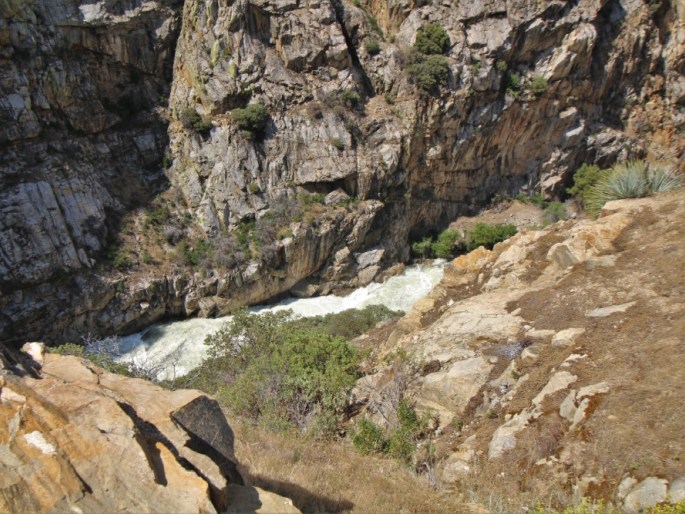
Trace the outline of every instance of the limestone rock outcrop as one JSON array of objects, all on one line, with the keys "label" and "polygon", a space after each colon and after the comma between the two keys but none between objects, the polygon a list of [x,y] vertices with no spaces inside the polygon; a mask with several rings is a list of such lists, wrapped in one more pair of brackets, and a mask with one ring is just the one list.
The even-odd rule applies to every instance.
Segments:
[{"label": "limestone rock outcrop", "polygon": [[47,354],[39,373],[22,373],[8,364],[0,377],[0,510],[7,512],[149,512],[169,513],[261,512],[262,506],[269,506],[271,512],[299,513],[290,500],[256,488],[243,486],[233,452],[233,433],[216,401],[194,390],[167,391],[146,381],[109,373],[82,359]]}]

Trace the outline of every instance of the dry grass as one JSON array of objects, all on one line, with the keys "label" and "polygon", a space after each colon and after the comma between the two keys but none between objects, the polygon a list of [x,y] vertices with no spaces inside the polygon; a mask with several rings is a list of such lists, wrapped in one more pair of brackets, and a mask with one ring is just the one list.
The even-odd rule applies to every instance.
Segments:
[{"label": "dry grass", "polygon": [[396,460],[362,455],[343,442],[335,441],[318,441],[287,434],[268,433],[247,423],[234,423],[236,438],[236,456],[240,464],[239,468],[248,483],[290,497],[296,506],[306,513],[419,513],[423,514],[451,512],[455,513],[472,511],[460,499],[457,493],[432,489],[427,478],[417,475]]}]

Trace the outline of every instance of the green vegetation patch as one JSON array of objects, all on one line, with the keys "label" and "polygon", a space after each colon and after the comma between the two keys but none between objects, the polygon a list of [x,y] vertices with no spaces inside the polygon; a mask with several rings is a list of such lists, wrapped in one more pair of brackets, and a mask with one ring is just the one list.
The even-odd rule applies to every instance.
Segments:
[{"label": "green vegetation patch", "polygon": [[187,107],[179,114],[179,120],[186,129],[191,129],[198,133],[205,133],[213,127],[211,120],[205,119],[192,107]]},{"label": "green vegetation patch", "polygon": [[374,39],[373,39],[366,42],[365,47],[366,51],[369,55],[374,56],[380,53],[381,50],[380,45],[378,41]]},{"label": "green vegetation patch", "polygon": [[454,255],[463,248],[463,239],[460,232],[456,230],[447,229],[438,235],[434,241],[430,236],[424,238],[419,241],[415,242],[411,245],[412,252],[416,257],[425,258],[448,258]]},{"label": "green vegetation patch", "polygon": [[418,30],[414,45],[414,49],[422,54],[431,55],[436,55],[443,54],[449,50],[451,43],[449,36],[442,26],[434,22],[430,22]]},{"label": "green vegetation patch", "polygon": [[386,432],[374,422],[366,418],[360,420],[351,437],[352,442],[356,449],[365,454],[377,453],[386,454],[407,463],[411,462],[417,447],[417,443],[425,433],[429,425],[430,415],[419,416],[413,406],[403,397],[399,402],[396,412],[397,418],[394,428]]},{"label": "green vegetation patch", "polygon": [[360,311],[346,311],[342,313],[313,318],[294,318],[291,310],[258,315],[242,310],[236,313],[231,322],[205,340],[209,356],[191,376],[176,380],[172,386],[198,388],[216,396],[218,400],[232,411],[272,429],[301,428],[324,434],[334,434],[347,403],[347,395],[359,377],[360,352],[347,342],[347,338],[356,337],[381,320],[398,314],[381,307],[369,307]]},{"label": "green vegetation patch", "polygon": [[644,197],[657,193],[674,190],[683,186],[683,178],[675,169],[659,164],[648,165],[645,161],[630,161],[614,165],[611,170],[600,177],[595,184],[588,188],[583,196],[586,210],[595,215],[608,202],[613,200]]},{"label": "green vegetation patch", "polygon": [[467,250],[470,252],[481,246],[492,249],[494,245],[509,238],[517,233],[516,227],[510,224],[502,225],[491,225],[483,223],[478,223],[473,229],[469,230],[466,239]]},{"label": "green vegetation patch", "polygon": [[544,94],[548,90],[549,86],[547,79],[540,75],[536,75],[531,78],[528,84],[528,89],[533,93],[538,96]]},{"label": "green vegetation patch", "polygon": [[256,136],[261,135],[265,129],[268,121],[268,114],[264,105],[255,103],[257,104],[251,104],[244,108],[237,108],[232,110],[231,113],[232,118],[240,130]]},{"label": "green vegetation patch", "polygon": [[449,74],[449,66],[447,58],[441,55],[430,55],[426,56],[418,55],[415,59],[413,63],[409,65],[408,70],[411,82],[417,85],[422,91],[432,93],[436,92],[439,86],[448,84]]}]

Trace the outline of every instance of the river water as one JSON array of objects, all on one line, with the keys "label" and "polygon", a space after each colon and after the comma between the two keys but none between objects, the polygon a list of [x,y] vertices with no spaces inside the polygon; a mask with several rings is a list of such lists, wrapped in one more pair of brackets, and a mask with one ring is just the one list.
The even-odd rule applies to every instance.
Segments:
[{"label": "river water", "polygon": [[[216,318],[195,318],[179,321],[166,322],[153,325],[145,330],[122,338],[120,342],[121,361],[128,362],[133,361],[144,367],[159,367],[158,379],[162,379],[182,376],[200,364],[206,355],[204,341],[206,336],[219,330],[223,325],[231,320],[231,316]],[[429,263],[408,266],[403,274],[391,277],[382,283],[372,283],[343,297],[333,295],[303,299],[287,298],[277,303],[266,306],[258,306],[250,308],[251,313],[272,312],[289,309],[297,316],[307,317],[339,312],[349,309],[381,304],[393,310],[407,311],[417,301],[425,296],[440,280],[443,274],[444,260],[436,260]]]}]

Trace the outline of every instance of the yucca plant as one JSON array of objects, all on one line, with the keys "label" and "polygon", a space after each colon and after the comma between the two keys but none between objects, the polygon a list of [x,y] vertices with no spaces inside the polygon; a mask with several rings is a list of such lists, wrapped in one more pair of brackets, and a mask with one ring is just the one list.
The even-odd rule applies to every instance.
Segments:
[{"label": "yucca plant", "polygon": [[587,211],[595,215],[608,201],[630,198],[640,198],[659,192],[664,192],[674,190],[682,185],[682,178],[675,169],[659,164],[650,166],[644,161],[633,160],[617,164],[588,191],[585,201]]},{"label": "yucca plant", "polygon": [[671,191],[680,187],[683,185],[683,177],[675,169],[664,164],[656,164],[651,166],[648,173],[650,185],[652,192],[657,193]]}]

